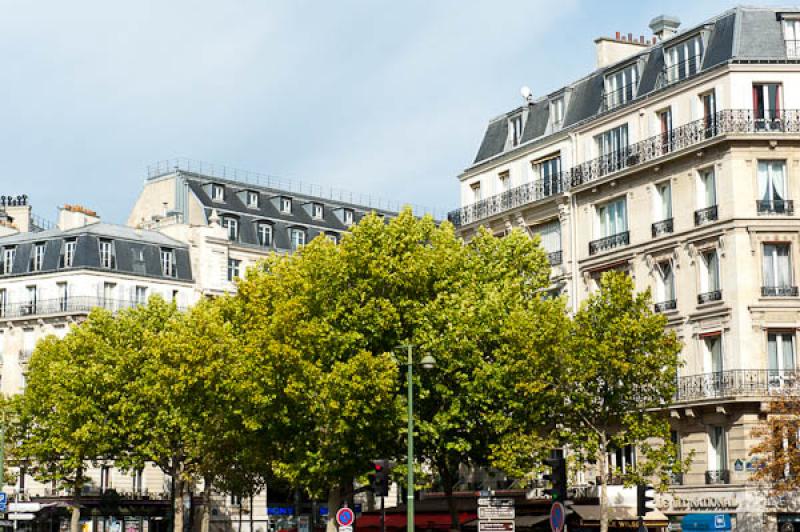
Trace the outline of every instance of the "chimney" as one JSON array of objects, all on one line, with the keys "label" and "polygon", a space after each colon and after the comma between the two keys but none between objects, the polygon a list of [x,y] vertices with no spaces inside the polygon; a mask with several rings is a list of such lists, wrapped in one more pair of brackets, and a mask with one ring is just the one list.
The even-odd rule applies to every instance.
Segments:
[{"label": "chimney", "polygon": [[616,32],[614,37],[600,37],[595,39],[597,68],[600,68],[623,60],[640,52],[649,46],[649,43],[644,42],[643,38],[635,39],[632,33],[625,35],[620,32]]},{"label": "chimney", "polygon": [[666,15],[659,15],[651,20],[649,26],[656,38],[660,41],[668,39],[677,33],[677,30],[681,23],[678,17]]},{"label": "chimney", "polygon": [[78,228],[101,222],[96,212],[79,205],[73,205],[65,204],[59,211],[57,226],[61,231]]},{"label": "chimney", "polygon": [[0,214],[2,214],[0,221],[3,228],[4,236],[8,231],[25,233],[31,231],[31,205],[29,204],[27,195],[9,196],[0,196]]}]

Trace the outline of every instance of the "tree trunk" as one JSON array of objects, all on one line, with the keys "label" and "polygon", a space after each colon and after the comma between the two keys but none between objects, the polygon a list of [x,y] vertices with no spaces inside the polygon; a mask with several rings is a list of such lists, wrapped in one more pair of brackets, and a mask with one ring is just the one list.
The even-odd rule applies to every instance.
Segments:
[{"label": "tree trunk", "polygon": [[454,481],[454,476],[451,472],[447,464],[445,464],[439,471],[450,517],[450,530],[454,532],[460,531],[460,521],[456,501],[453,495]]},{"label": "tree trunk", "polygon": [[600,532],[608,532],[608,511],[607,488],[607,479],[608,471],[605,435],[602,435],[600,445],[598,451],[598,463],[600,466],[601,472],[600,477]]},{"label": "tree trunk", "polygon": [[211,505],[212,503],[211,496],[211,482],[209,478],[204,478],[203,495],[203,511],[201,523],[201,532],[210,532]]},{"label": "tree trunk", "polygon": [[71,512],[70,532],[80,532],[80,513],[82,484],[81,479],[83,475],[82,467],[77,469],[75,483],[73,486],[73,491],[72,504],[70,508]]},{"label": "tree trunk", "polygon": [[342,490],[340,486],[336,485],[329,490],[328,501],[328,510],[326,532],[337,532],[335,516],[342,498]]},{"label": "tree trunk", "polygon": [[185,517],[184,512],[184,507],[183,496],[186,488],[186,484],[182,477],[180,472],[177,470],[174,477],[174,482],[175,490],[173,498],[173,512],[174,516],[173,523],[173,532],[183,532],[184,528],[184,521]]}]

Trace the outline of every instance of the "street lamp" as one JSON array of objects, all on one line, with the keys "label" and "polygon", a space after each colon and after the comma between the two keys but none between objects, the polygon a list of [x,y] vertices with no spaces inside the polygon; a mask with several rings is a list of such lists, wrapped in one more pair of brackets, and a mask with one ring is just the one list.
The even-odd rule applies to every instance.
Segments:
[{"label": "street lamp", "polygon": [[[398,349],[403,348],[407,349],[407,359],[405,365],[407,369],[407,403],[408,413],[407,458],[407,482],[408,486],[407,491],[407,532],[414,532],[415,528],[414,523],[414,444],[413,391],[413,346],[409,344],[398,346]],[[431,369],[435,367],[436,361],[434,357],[427,353],[422,359],[420,363],[424,369]]]}]

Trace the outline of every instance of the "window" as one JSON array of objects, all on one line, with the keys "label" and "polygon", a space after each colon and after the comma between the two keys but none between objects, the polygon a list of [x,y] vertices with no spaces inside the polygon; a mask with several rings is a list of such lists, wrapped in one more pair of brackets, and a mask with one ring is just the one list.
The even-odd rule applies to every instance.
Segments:
[{"label": "window", "polygon": [[785,161],[758,161],[758,191],[757,210],[759,214],[792,214],[793,208],[787,200],[787,189],[785,165]]},{"label": "window", "polygon": [[262,222],[257,224],[257,236],[259,244],[264,247],[270,247],[272,244],[272,226],[267,223]]},{"label": "window", "polygon": [[533,228],[533,232],[539,235],[541,240],[541,245],[548,256],[548,260],[551,265],[557,265],[562,263],[563,259],[562,254],[561,231],[561,225],[558,219],[537,227]]},{"label": "window", "polygon": [[354,213],[352,209],[344,209],[343,212],[343,218],[344,224],[349,226],[353,224],[354,217]]},{"label": "window", "polygon": [[601,175],[621,169],[626,167],[628,148],[628,128],[626,124],[605,132],[595,137],[595,142],[599,159],[604,159],[600,164],[599,170]]},{"label": "window", "polygon": [[160,251],[161,266],[162,270],[162,274],[167,277],[176,277],[175,258],[174,250],[170,249],[162,248]]},{"label": "window", "polygon": [[38,289],[36,285],[32,285],[30,286],[26,286],[27,298],[27,307],[26,309],[29,314],[34,314],[36,313],[38,298]]},{"label": "window", "polygon": [[303,229],[293,228],[290,231],[291,250],[296,250],[305,244],[306,233]]},{"label": "window", "polygon": [[780,125],[778,121],[780,117],[781,97],[781,85],[773,83],[766,83],[762,84],[753,84],[753,104],[755,123],[756,129],[779,129]]},{"label": "window", "polygon": [[224,186],[216,184],[212,184],[211,187],[212,196],[212,200],[217,201],[224,201]]},{"label": "window", "polygon": [[42,271],[44,263],[45,247],[45,243],[38,243],[33,246],[32,254],[31,267],[30,271]]},{"label": "window", "polygon": [[763,277],[762,296],[785,296],[796,295],[793,290],[792,285],[792,271],[790,255],[790,245],[783,243],[772,243],[763,245],[763,256],[762,273]]},{"label": "window", "polygon": [[722,342],[721,335],[717,333],[707,335],[702,338],[704,358],[704,368],[712,373],[718,373],[722,372],[724,367],[723,360]]},{"label": "window", "polygon": [[63,261],[63,268],[69,268],[73,266],[74,259],[76,246],[76,240],[67,240],[64,242]]},{"label": "window", "polygon": [[607,75],[605,79],[605,109],[610,110],[634,99],[637,93],[638,75],[638,68],[635,63],[618,71]]},{"label": "window", "polygon": [[16,249],[13,247],[9,248],[5,248],[3,251],[3,273],[8,274],[12,273],[15,256]]},{"label": "window", "polygon": [[470,184],[470,188],[472,196],[472,202],[478,202],[482,200],[482,190],[480,181]]},{"label": "window", "polygon": [[[0,317],[4,317],[6,313],[6,310],[8,302],[7,290],[3,288],[4,289],[0,289]],[[2,343],[2,337],[0,337],[0,343]]]},{"label": "window", "polygon": [[240,276],[240,267],[241,261],[236,259],[229,258],[228,260],[227,277],[228,281],[232,281]]},{"label": "window", "polygon": [[104,268],[113,268],[113,249],[112,242],[108,240],[100,240],[99,244],[100,262],[100,266]]},{"label": "window", "polygon": [[102,295],[103,299],[103,306],[108,309],[112,309],[115,300],[116,284],[109,282],[104,282]]},{"label": "window", "polygon": [[338,236],[334,233],[326,233],[324,237],[334,244],[338,244]]},{"label": "window", "polygon": [[709,467],[706,480],[708,484],[728,483],[727,446],[727,441],[726,432],[723,427],[717,426],[711,426],[709,435],[710,439],[708,463]]},{"label": "window", "polygon": [[132,488],[134,493],[138,494],[143,492],[143,468],[137,468],[132,471]]},{"label": "window", "polygon": [[767,344],[768,364],[770,379],[770,384],[774,386],[784,384],[784,379],[793,377],[792,373],[795,368],[795,335],[793,331],[770,331],[767,335]]},{"label": "window", "polygon": [[511,146],[514,147],[518,146],[522,142],[523,128],[523,118],[522,114],[518,114],[510,119],[509,123]]},{"label": "window", "polygon": [[618,472],[624,475],[636,465],[635,454],[635,448],[629,444],[615,450],[611,455],[611,461],[610,465],[612,469],[612,472]]},{"label": "window", "polygon": [[246,195],[247,203],[248,208],[259,208],[259,193],[252,191],[247,191]]},{"label": "window", "polygon": [[788,19],[783,21],[783,30],[787,57],[790,59],[795,59],[800,58],[800,19]]},{"label": "window", "polygon": [[503,171],[498,176],[499,184],[499,188],[500,192],[505,192],[509,190],[510,186],[510,171]]},{"label": "window", "polygon": [[697,73],[700,69],[704,48],[702,37],[698,35],[694,37],[665,50],[665,71],[667,83],[672,83],[684,79]]},{"label": "window", "polygon": [[561,162],[560,155],[533,162],[534,173],[538,177],[542,184],[542,193],[544,197],[550,196],[563,191],[561,171]]},{"label": "window", "polygon": [[720,288],[720,281],[719,262],[717,249],[701,252],[700,259],[700,293],[698,297],[699,303],[714,301],[721,299]]},{"label": "window", "polygon": [[695,211],[695,224],[700,225],[718,219],[716,192],[716,182],[714,170],[710,169],[701,170],[698,174],[697,187],[697,196],[698,210]]},{"label": "window", "polygon": [[672,219],[671,183],[667,181],[655,185],[656,192],[654,209],[656,221],[660,221]]},{"label": "window", "polygon": [[143,286],[136,286],[134,294],[134,303],[138,305],[142,305],[147,303],[147,287]]},{"label": "window", "polygon": [[626,207],[626,201],[624,197],[597,207],[598,227],[598,238],[604,238],[623,233],[627,231]]},{"label": "window", "polygon": [[559,128],[563,122],[564,116],[564,98],[562,97],[554,100],[551,105],[551,113],[553,128]]},{"label": "window", "polygon": [[64,312],[68,310],[68,299],[69,293],[68,286],[67,282],[58,282],[56,286],[57,286],[58,299],[59,311]]},{"label": "window", "polygon": [[[675,283],[673,266],[671,261],[664,261],[656,264],[656,276],[657,280],[656,287],[656,299],[658,303],[674,303],[676,298],[675,289]],[[674,305],[661,310],[670,310],[675,308]]]},{"label": "window", "polygon": [[228,239],[233,241],[237,241],[239,233],[238,228],[238,220],[235,218],[227,216],[222,217],[222,225],[226,230]]},{"label": "window", "polygon": [[705,137],[709,138],[717,134],[717,115],[715,91],[713,90],[700,95],[703,111]]},{"label": "window", "polygon": [[292,212],[292,202],[291,198],[285,197],[281,197],[280,200],[280,211],[283,213],[287,213],[287,214]]},{"label": "window", "polygon": [[659,124],[659,132],[661,136],[661,148],[663,153],[668,153],[672,151],[674,138],[673,135],[672,117],[671,108],[668,108],[657,113],[657,116]]},{"label": "window", "polygon": [[103,493],[111,488],[111,467],[107,465],[102,465],[100,469],[100,492]]}]

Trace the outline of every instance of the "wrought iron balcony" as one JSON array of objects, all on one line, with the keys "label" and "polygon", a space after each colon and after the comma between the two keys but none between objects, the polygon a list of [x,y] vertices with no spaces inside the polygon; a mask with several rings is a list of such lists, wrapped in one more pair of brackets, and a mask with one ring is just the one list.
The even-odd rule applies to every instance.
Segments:
[{"label": "wrought iron balcony", "polygon": [[730,470],[710,470],[705,472],[705,483],[709,485],[720,484],[730,484]]},{"label": "wrought iron balcony", "polygon": [[698,226],[718,219],[718,209],[717,205],[713,205],[713,206],[702,209],[696,210],[694,215],[695,223]]},{"label": "wrought iron balcony", "polygon": [[761,293],[762,297],[794,297],[798,296],[798,286],[761,286]]},{"label": "wrought iron balcony", "polygon": [[556,252],[551,252],[547,254],[548,261],[551,266],[554,266],[562,264],[563,258],[563,251],[554,251]]},{"label": "wrought iron balcony", "polygon": [[532,182],[453,211],[448,214],[448,219],[456,226],[466,225],[564,191],[570,187],[576,187],[629,168],[653,161],[671,153],[686,149],[716,137],[735,134],[749,134],[800,133],[800,110],[782,110],[771,112],[766,117],[749,109],[723,110],[671,130],[666,134],[658,134],[631,145],[580,164],[562,172],[556,181],[559,185],[551,186],[546,192],[543,182]]},{"label": "wrought iron balcony", "polygon": [[673,299],[654,304],[654,308],[655,312],[660,313],[677,309],[677,303],[675,299]]},{"label": "wrought iron balcony", "polygon": [[673,232],[673,218],[669,218],[652,224],[652,236],[657,237],[665,234],[669,234]]},{"label": "wrought iron balcony", "polygon": [[781,215],[792,216],[794,215],[793,204],[793,200],[757,200],[756,202],[758,215]]},{"label": "wrought iron balcony", "polygon": [[715,290],[709,292],[698,294],[697,299],[698,297],[698,304],[702,304],[716,301],[720,301],[722,298],[722,294],[721,290]]},{"label": "wrought iron balcony", "polygon": [[39,316],[67,314],[88,314],[93,308],[103,308],[112,312],[132,308],[146,303],[141,301],[114,299],[98,297],[74,296],[74,297],[40,300],[33,302],[11,304],[7,302],[0,310],[0,318],[6,319],[25,318]]},{"label": "wrought iron balcony", "polygon": [[617,247],[627,245],[629,244],[629,231],[625,231],[607,237],[592,241],[589,244],[589,254],[591,255]]},{"label": "wrought iron balcony", "polygon": [[683,473],[669,473],[669,477],[668,481],[670,485],[683,485],[684,482]]},{"label": "wrought iron balcony", "polygon": [[675,401],[679,402],[726,398],[749,397],[761,398],[775,396],[800,395],[800,370],[739,369],[714,372],[682,377],[678,378],[675,397]]}]

